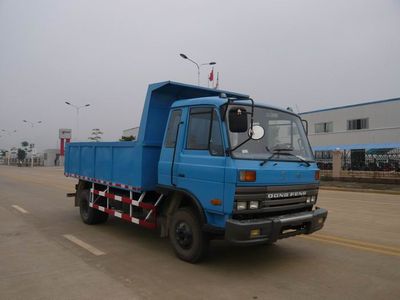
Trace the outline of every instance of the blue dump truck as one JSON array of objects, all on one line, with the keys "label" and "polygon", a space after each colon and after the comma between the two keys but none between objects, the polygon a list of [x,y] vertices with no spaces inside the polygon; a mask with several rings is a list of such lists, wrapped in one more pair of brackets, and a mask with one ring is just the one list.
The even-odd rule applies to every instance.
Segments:
[{"label": "blue dump truck", "polygon": [[211,239],[223,239],[239,244],[271,244],[280,239],[302,234],[309,234],[322,228],[327,217],[327,210],[316,207],[320,177],[307,136],[307,125],[299,116],[290,111],[255,103],[248,95],[205,88],[168,81],[149,85],[144,107],[137,141],[125,142],[94,142],[68,143],[65,156],[65,175],[79,179],[75,193],[72,193],[84,224],[97,224],[105,222],[109,215],[152,229],[158,228],[162,237],[168,237],[177,256],[182,260],[193,263],[201,260],[206,254]]}]

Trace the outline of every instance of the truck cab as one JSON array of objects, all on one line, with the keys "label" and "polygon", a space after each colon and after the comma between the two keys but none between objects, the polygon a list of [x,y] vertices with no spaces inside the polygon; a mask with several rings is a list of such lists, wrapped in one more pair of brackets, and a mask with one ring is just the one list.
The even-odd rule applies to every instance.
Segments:
[{"label": "truck cab", "polygon": [[[204,215],[204,229],[213,233],[220,233],[226,239],[232,242],[243,244],[273,243],[279,239],[304,233],[308,234],[322,228],[327,216],[327,210],[316,207],[319,183],[319,171],[306,135],[306,128],[299,116],[287,110],[255,104],[252,99],[227,99],[223,94],[217,97],[210,97],[176,101],[171,107],[158,166],[158,179],[160,187],[167,190],[180,192],[195,200]],[[180,226],[185,229],[190,226]],[[192,234],[188,228],[188,235]]]}]

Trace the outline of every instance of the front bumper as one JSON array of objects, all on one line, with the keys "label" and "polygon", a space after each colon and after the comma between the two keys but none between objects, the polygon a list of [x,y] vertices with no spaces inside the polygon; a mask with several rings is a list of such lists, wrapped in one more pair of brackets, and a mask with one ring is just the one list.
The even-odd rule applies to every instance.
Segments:
[{"label": "front bumper", "polygon": [[[280,239],[301,234],[309,234],[319,230],[322,228],[327,217],[328,211],[322,208],[317,208],[312,211],[310,211],[261,219],[240,220],[232,219],[226,220],[225,239],[232,242],[242,244],[256,244],[270,242],[272,243]],[[258,231],[259,235],[250,234]]]}]

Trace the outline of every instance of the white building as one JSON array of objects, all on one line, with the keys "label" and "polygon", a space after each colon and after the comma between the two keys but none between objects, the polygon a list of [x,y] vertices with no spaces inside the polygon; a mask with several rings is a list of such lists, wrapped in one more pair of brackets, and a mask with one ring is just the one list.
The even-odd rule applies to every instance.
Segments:
[{"label": "white building", "polygon": [[342,170],[381,171],[393,171],[400,172],[400,98],[383,100],[324,109],[306,112],[300,114],[302,118],[308,121],[310,142],[315,154],[316,159],[320,168],[328,170],[332,168],[332,150],[338,150],[342,152]]},{"label": "white building", "polygon": [[133,138],[134,136],[134,140],[137,140],[139,132],[139,127],[134,127],[132,128],[131,128],[123,130],[123,134],[122,135],[123,137],[127,137],[128,138],[132,136]]},{"label": "white building", "polygon": [[43,151],[43,161],[44,161],[43,165],[48,167],[51,166],[56,166],[60,165],[60,150],[58,149],[47,149]]},{"label": "white building", "polygon": [[400,98],[391,99],[337,107],[305,112],[300,114],[302,118],[308,121],[309,127],[309,137],[311,145],[315,151],[325,151],[334,150],[338,148],[342,150],[361,149],[379,149],[400,148]]}]

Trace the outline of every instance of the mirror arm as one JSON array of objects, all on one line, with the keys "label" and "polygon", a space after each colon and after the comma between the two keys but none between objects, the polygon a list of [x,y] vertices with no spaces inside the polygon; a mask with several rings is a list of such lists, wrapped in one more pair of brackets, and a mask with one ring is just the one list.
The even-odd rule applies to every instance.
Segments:
[{"label": "mirror arm", "polygon": [[228,98],[228,99],[226,103],[226,107],[223,116],[223,121],[227,120],[226,119],[226,113],[230,104],[236,100],[239,101],[247,101],[245,100],[251,101],[251,128],[253,127],[253,123],[254,109],[255,106],[254,101],[252,98],[248,97],[247,99],[236,99]]},{"label": "mirror arm", "polygon": [[[303,128],[306,130],[305,131],[307,136],[308,136],[308,132],[309,126],[308,125],[308,121],[304,119],[301,119],[301,120],[303,124]],[[305,129],[304,126],[305,123],[305,126],[306,124]]]},{"label": "mirror arm", "polygon": [[[253,133],[254,114],[254,108],[255,106],[254,101],[252,98],[248,97],[248,99],[239,99],[242,100],[247,100],[251,101],[251,121],[250,123],[251,133],[250,137],[241,143],[237,145],[233,148],[227,150],[228,153],[229,151],[229,155],[235,150],[240,147],[247,142],[252,139]],[[229,98],[226,104],[226,108],[224,113],[223,120],[224,122],[226,119],[226,113],[228,109],[230,103],[234,101],[233,100]]]},{"label": "mirror arm", "polygon": [[241,143],[237,145],[233,148],[229,149],[230,153],[231,152],[242,146],[242,145],[246,143],[250,140],[251,140],[251,135],[250,137]]},{"label": "mirror arm", "polygon": [[253,135],[253,130],[254,114],[254,101],[253,99],[249,97],[248,100],[250,100],[252,104],[251,105],[251,120],[250,127],[251,131],[250,140]]},{"label": "mirror arm", "polygon": [[226,104],[226,107],[224,111],[222,121],[225,122],[226,118],[226,114],[229,106],[231,102],[231,100],[229,97]]}]

